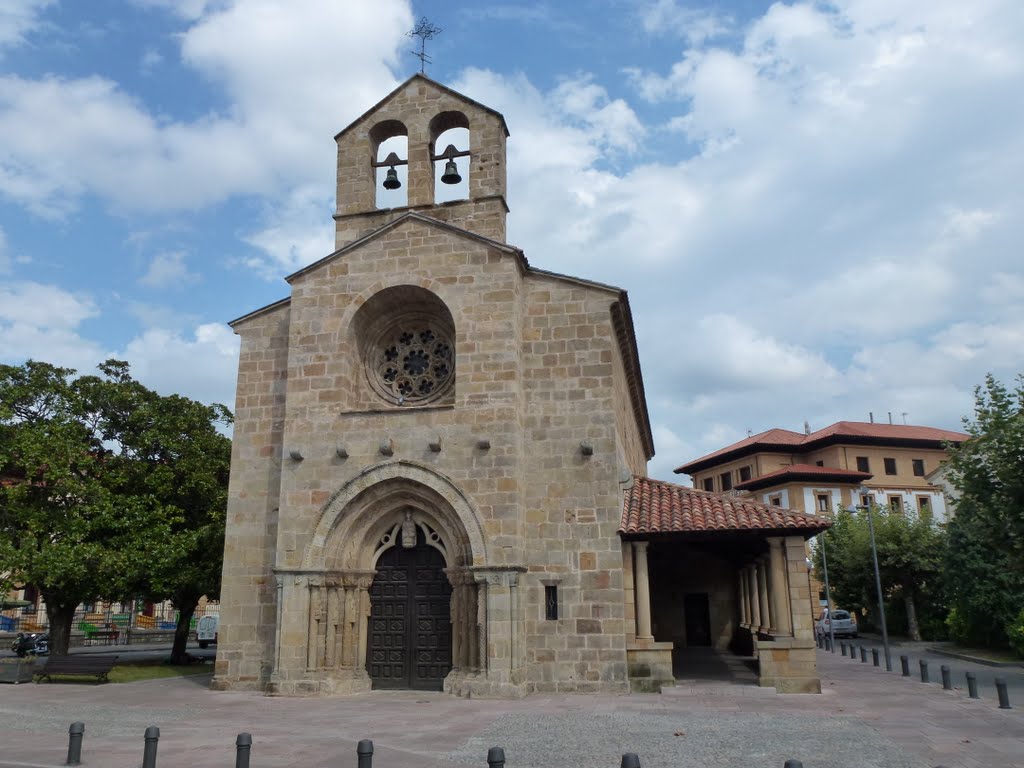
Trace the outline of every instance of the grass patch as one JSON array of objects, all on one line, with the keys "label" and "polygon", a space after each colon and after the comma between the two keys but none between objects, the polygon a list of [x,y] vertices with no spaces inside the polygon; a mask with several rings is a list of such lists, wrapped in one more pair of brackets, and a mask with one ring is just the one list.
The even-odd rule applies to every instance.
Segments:
[{"label": "grass patch", "polygon": [[[108,682],[113,683],[125,683],[206,674],[211,674],[213,670],[213,664],[195,664],[178,666],[154,660],[148,661],[117,663],[108,674]],[[56,674],[52,676],[52,682],[96,684],[97,680],[96,676],[74,675],[67,676]],[[40,662],[36,665],[41,669],[44,662]]]}]

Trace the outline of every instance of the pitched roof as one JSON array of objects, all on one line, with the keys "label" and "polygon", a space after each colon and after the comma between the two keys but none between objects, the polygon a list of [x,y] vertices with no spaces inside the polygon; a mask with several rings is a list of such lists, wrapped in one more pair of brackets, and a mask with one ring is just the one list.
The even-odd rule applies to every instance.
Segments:
[{"label": "pitched roof", "polygon": [[873,477],[872,473],[846,469],[805,464],[794,464],[772,472],[735,485],[736,490],[756,490],[785,482],[814,481],[830,481],[840,483],[858,484]]},{"label": "pitched roof", "polygon": [[619,534],[702,533],[750,531],[798,533],[811,536],[832,525],[827,519],[757,502],[745,497],[728,496],[694,489],[648,478],[635,477],[632,485],[625,493]]},{"label": "pitched roof", "polygon": [[933,427],[841,421],[807,435],[783,429],[772,429],[744,439],[675,468],[674,472],[691,474],[712,466],[758,452],[804,453],[838,443],[942,448],[945,442],[959,443],[967,439],[967,434]]}]

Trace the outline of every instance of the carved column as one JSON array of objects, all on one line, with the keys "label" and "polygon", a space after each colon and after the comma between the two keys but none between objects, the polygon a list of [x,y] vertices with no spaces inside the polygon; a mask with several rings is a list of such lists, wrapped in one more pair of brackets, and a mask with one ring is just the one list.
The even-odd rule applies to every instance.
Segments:
[{"label": "carved column", "polygon": [[327,630],[325,642],[326,646],[325,667],[333,669],[338,666],[339,627],[343,620],[340,614],[341,610],[339,598],[339,582],[335,579],[328,579],[326,583],[327,587]]},{"label": "carved column", "polygon": [[648,542],[633,542],[636,573],[635,583],[636,587],[637,633],[637,640],[653,640],[651,625],[651,614],[647,552]]},{"label": "carved column", "polygon": [[756,564],[757,571],[758,599],[760,614],[759,632],[770,632],[771,628],[771,618],[768,599],[766,565],[763,557],[759,557]]},{"label": "carved column", "polygon": [[322,619],[321,604],[322,593],[320,589],[321,581],[317,578],[310,578],[307,583],[309,594],[309,610],[308,615],[306,669],[315,669],[318,665],[318,640],[320,625]]},{"label": "carved column", "polygon": [[789,600],[789,589],[786,564],[786,557],[783,547],[783,539],[779,537],[770,537],[768,541],[770,548],[771,591],[773,624],[779,633],[786,636],[792,636],[792,618]]},{"label": "carved column", "polygon": [[747,600],[746,578],[744,572],[741,568],[738,573],[738,596],[740,623],[740,627],[749,627],[748,607]]},{"label": "carved column", "polygon": [[487,618],[487,602],[488,586],[485,578],[476,583],[477,592],[476,611],[476,635],[474,666],[480,673],[486,675],[488,668],[488,656],[487,641],[488,635]]}]

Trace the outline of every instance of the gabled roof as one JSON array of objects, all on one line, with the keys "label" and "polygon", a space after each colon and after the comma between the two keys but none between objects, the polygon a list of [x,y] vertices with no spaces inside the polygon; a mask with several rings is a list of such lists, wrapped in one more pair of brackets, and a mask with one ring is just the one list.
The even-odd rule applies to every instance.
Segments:
[{"label": "gabled roof", "polygon": [[623,535],[644,534],[738,532],[745,531],[811,536],[832,525],[828,519],[796,512],[754,501],[746,497],[728,496],[694,489],[648,478],[635,477],[632,486],[625,492],[619,533]]},{"label": "gabled roof", "polygon": [[496,116],[500,121],[506,137],[510,135],[503,115],[497,111],[465,96],[458,92],[430,78],[424,74],[418,72],[399,85],[379,101],[334,136],[336,140],[362,122],[373,113],[379,110],[410,83],[417,80],[421,80],[438,90],[443,92],[467,104]]},{"label": "gabled roof", "polygon": [[722,463],[760,452],[783,453],[805,453],[832,445],[845,443],[850,444],[942,449],[947,442],[959,443],[969,438],[966,434],[932,427],[841,421],[807,435],[783,429],[771,429],[742,440],[680,466],[673,472],[691,474]]},{"label": "gabled roof", "polygon": [[785,483],[806,481],[843,483],[856,485],[873,477],[872,473],[846,469],[805,464],[795,464],[735,485],[736,490],[752,491]]}]

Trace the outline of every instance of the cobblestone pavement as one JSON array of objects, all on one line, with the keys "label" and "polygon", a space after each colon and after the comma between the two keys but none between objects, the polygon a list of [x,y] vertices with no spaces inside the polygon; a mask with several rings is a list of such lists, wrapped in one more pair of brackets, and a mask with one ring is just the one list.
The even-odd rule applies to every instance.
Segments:
[{"label": "cobblestone pavement", "polygon": [[279,766],[356,768],[355,743],[365,737],[375,742],[374,768],[457,768],[462,765],[485,766],[488,746],[504,747],[509,768],[617,768],[623,751],[637,752],[644,768],[781,766],[788,757],[802,760],[805,768],[929,768],[1024,768],[1024,700],[1011,710],[999,710],[993,697],[971,701],[963,691],[949,691],[819,650],[823,695],[755,695],[755,689],[695,683],[658,695],[532,696],[519,701],[465,700],[434,693],[378,692],[349,697],[296,699],[207,690],[208,676],[116,685],[60,683],[0,687],[0,766],[60,766],[66,759],[68,724],[79,719],[86,724],[83,758],[85,768],[135,768],[140,765],[145,727],[160,726],[158,768],[225,766],[234,761],[234,740],[241,731],[253,733],[252,768]]}]

